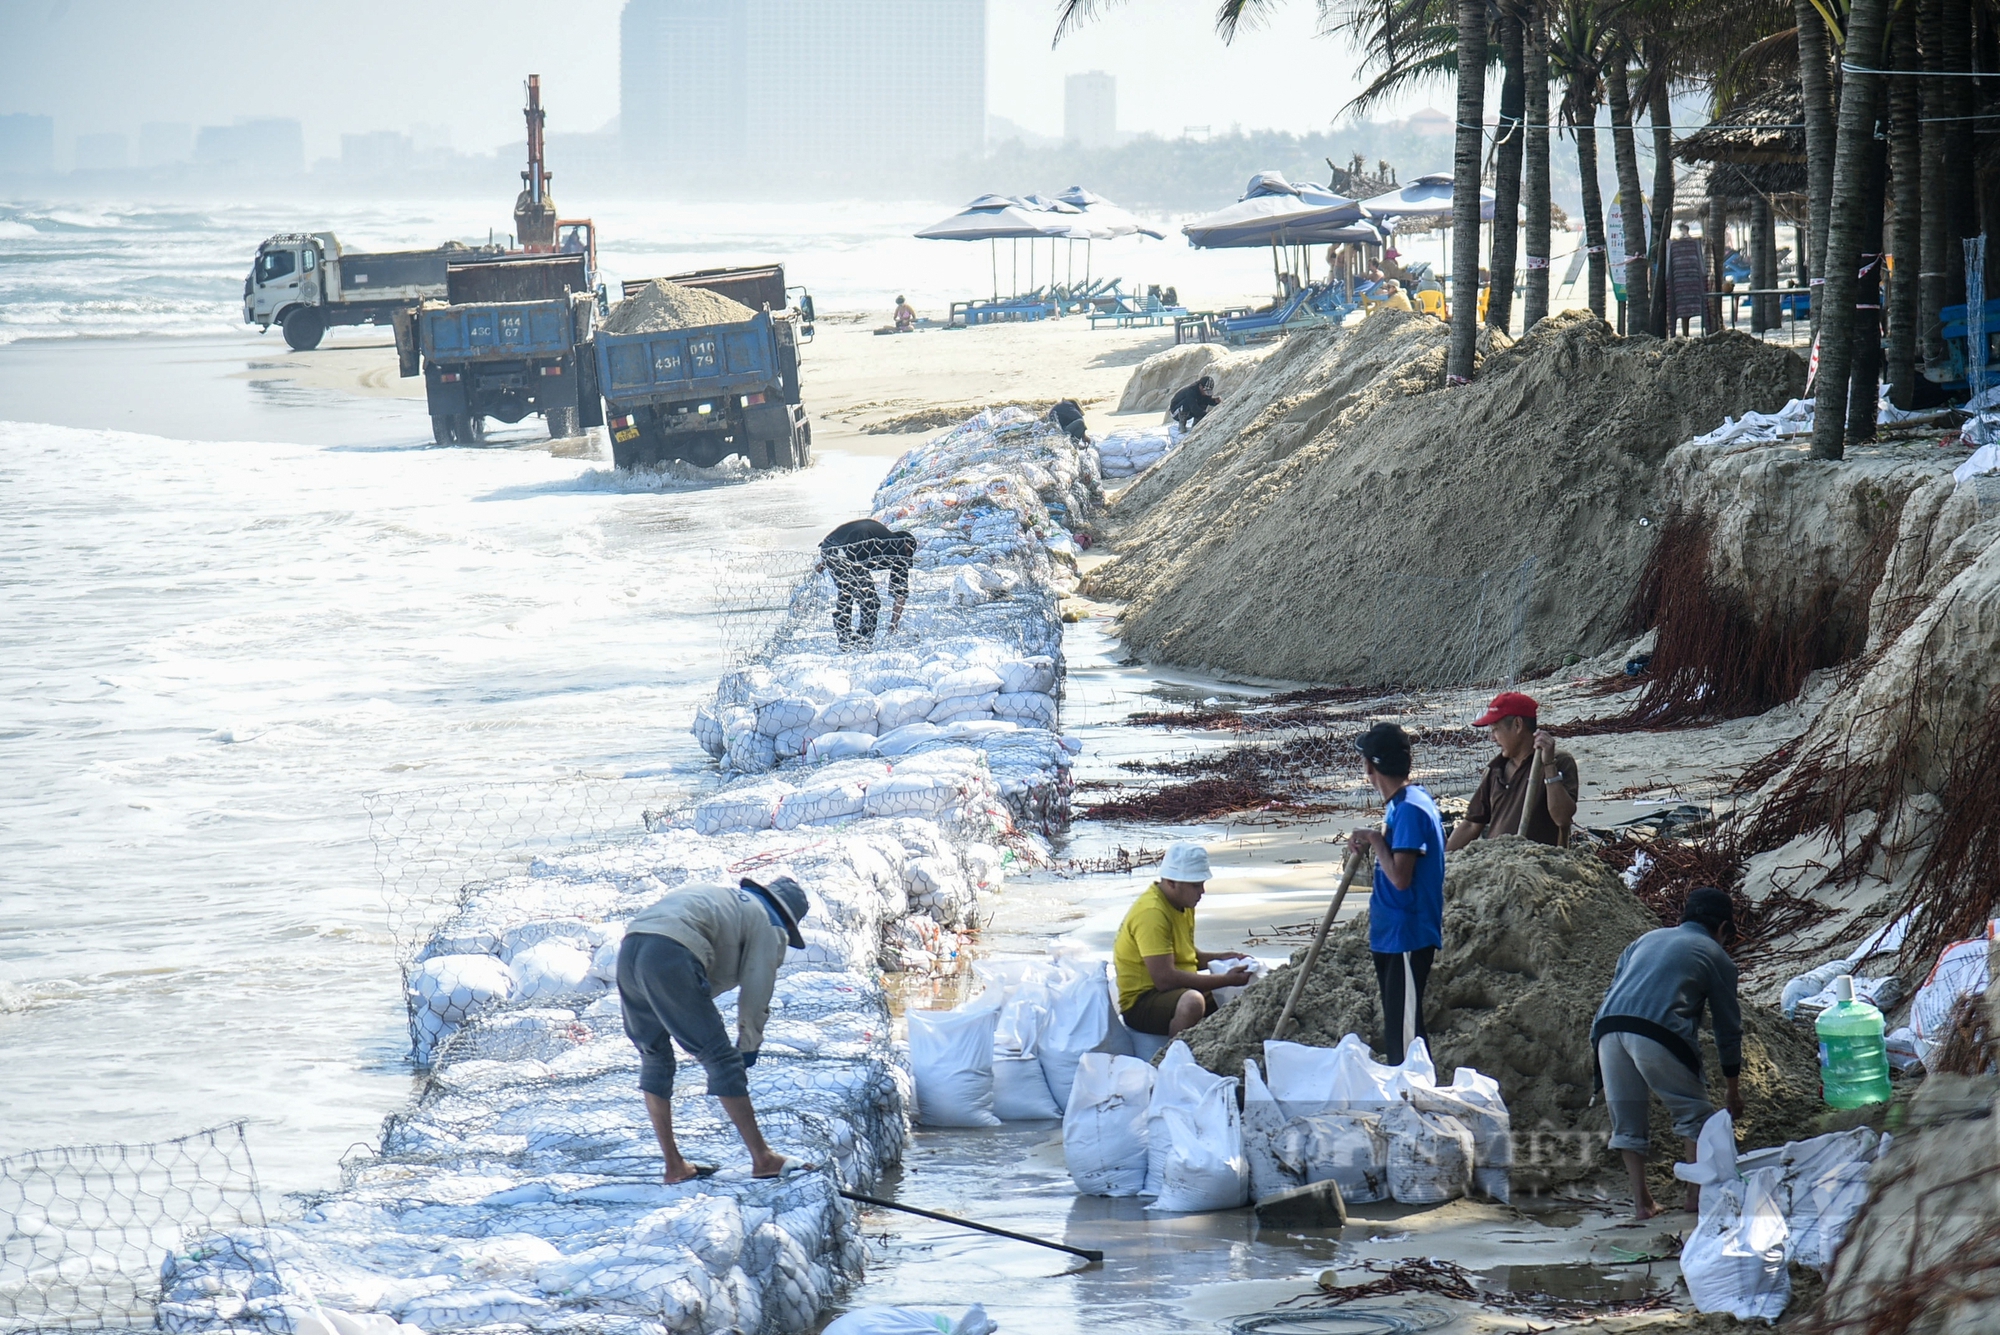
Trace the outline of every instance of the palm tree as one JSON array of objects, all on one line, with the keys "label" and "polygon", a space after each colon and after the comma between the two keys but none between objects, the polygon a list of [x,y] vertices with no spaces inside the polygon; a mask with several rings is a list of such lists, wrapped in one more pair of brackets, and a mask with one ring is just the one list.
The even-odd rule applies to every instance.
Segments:
[{"label": "palm tree", "polygon": [[[1795,0],[1807,159],[1809,223],[1808,240],[1808,270],[1816,287],[1824,273],[1835,154],[1835,124],[1830,62],[1833,42],[1815,0]],[[1811,296],[1812,318],[1816,331],[1822,324],[1822,292],[1816,291]]]},{"label": "palm tree", "polygon": [[1650,311],[1649,331],[1660,337],[1672,335],[1673,300],[1669,276],[1669,263],[1675,190],[1670,88],[1671,76],[1662,38],[1656,35],[1645,40],[1648,68],[1643,84],[1652,128],[1655,170],[1652,209],[1652,228],[1648,249],[1654,298]]},{"label": "palm tree", "polygon": [[1519,214],[1525,139],[1525,23],[1521,6],[1513,0],[1499,0],[1496,25],[1503,74],[1494,155],[1496,173],[1494,216],[1490,243],[1487,323],[1503,331],[1509,329],[1519,235]]},{"label": "palm tree", "polygon": [[1457,86],[1452,223],[1452,300],[1454,311],[1446,367],[1447,383],[1471,381],[1476,352],[1480,217],[1481,209],[1480,186],[1487,49],[1486,0],[1457,0]]},{"label": "palm tree", "polygon": [[[1926,369],[1941,369],[1946,359],[1941,333],[1941,311],[1949,301],[1950,237],[1946,127],[1941,118],[1947,114],[1949,86],[1960,80],[1939,78],[1926,80],[1921,102],[1925,120],[1921,127],[1922,163],[1920,173],[1920,251],[1927,263],[1918,266],[1920,294],[1919,324]],[[1919,44],[1926,72],[1943,72],[1944,0],[1921,0],[1917,16]]]},{"label": "palm tree", "polygon": [[1845,70],[1841,92],[1826,251],[1820,270],[1824,309],[1820,316],[1819,354],[1812,456],[1836,461],[1844,456],[1850,373],[1852,362],[1858,265],[1864,245],[1871,202],[1879,211],[1880,200],[1868,198],[1882,75],[1863,70],[1879,70],[1889,0],[1854,0],[1848,16],[1845,50],[1861,58]]},{"label": "palm tree", "polygon": [[1597,0],[1561,0],[1551,32],[1549,57],[1566,84],[1561,106],[1562,122],[1570,127],[1576,143],[1588,269],[1588,307],[1600,320],[1606,317],[1607,244],[1598,171],[1598,146],[1595,121],[1600,98],[1600,79],[1607,36],[1603,10]]},{"label": "palm tree", "polygon": [[1551,222],[1549,134],[1549,47],[1548,14],[1543,4],[1531,0],[1526,9],[1523,63],[1525,90],[1524,112],[1527,122],[1523,190],[1526,217],[1524,241],[1527,264],[1523,317],[1524,334],[1548,314],[1550,281],[1549,264]]},{"label": "palm tree", "polygon": [[[1887,361],[1892,403],[1907,410],[1913,405],[1918,347],[1917,334],[1921,312],[1918,276],[1925,265],[1920,220],[1923,183],[1919,82],[1915,76],[1895,77],[1890,88],[1890,168],[1894,194],[1894,231],[1888,248],[1896,266],[1890,280]],[[1894,68],[1907,71],[1920,69],[1916,14],[1907,5],[1899,7],[1891,25]]]},{"label": "palm tree", "polygon": [[1650,328],[1647,273],[1644,261],[1645,216],[1633,132],[1628,66],[1631,51],[1623,33],[1614,33],[1603,69],[1611,118],[1614,154],[1624,232],[1624,254],[1610,258],[1626,276],[1626,332],[1635,334]]}]

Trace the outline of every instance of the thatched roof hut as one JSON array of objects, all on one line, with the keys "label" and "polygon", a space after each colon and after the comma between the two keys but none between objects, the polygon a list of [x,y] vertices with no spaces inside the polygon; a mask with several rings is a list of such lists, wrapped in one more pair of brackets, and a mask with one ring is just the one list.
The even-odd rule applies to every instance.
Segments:
[{"label": "thatched roof hut", "polygon": [[[1798,165],[1801,189],[1806,153],[1801,90],[1797,84],[1772,85],[1718,115],[1716,122],[1691,134],[1674,147],[1674,155],[1685,162],[1723,164],[1745,169]],[[1764,193],[1790,193],[1765,189]]]}]

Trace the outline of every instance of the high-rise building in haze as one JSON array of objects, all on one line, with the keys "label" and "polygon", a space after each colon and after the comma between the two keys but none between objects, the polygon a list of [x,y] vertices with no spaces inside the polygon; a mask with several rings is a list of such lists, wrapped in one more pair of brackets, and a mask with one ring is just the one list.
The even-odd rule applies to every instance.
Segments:
[{"label": "high-rise building in haze", "polygon": [[985,0],[628,0],[621,22],[621,133],[629,169],[657,175],[654,186],[712,194],[732,188],[793,181],[896,182],[904,172],[981,150],[985,126]]},{"label": "high-rise building in haze", "polygon": [[1065,81],[1064,116],[1064,139],[1087,149],[1111,147],[1116,139],[1116,79],[1100,70],[1068,75]]}]

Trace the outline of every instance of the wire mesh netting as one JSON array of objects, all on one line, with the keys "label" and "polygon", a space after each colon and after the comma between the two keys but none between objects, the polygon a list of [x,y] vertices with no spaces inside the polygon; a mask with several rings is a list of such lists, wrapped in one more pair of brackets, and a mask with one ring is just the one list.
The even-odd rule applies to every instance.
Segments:
[{"label": "wire mesh netting", "polygon": [[713,549],[710,553],[713,605],[725,668],[732,670],[766,655],[782,626],[809,621],[817,614],[831,610],[830,582],[811,578],[818,559],[817,551],[780,551],[749,549]]},{"label": "wire mesh netting", "polygon": [[242,1122],[235,1122],[175,1139],[145,1144],[85,1146],[40,1150],[0,1159],[0,1330],[138,1328],[153,1324],[163,1260],[193,1232],[238,1226],[263,1227],[267,1219]]}]

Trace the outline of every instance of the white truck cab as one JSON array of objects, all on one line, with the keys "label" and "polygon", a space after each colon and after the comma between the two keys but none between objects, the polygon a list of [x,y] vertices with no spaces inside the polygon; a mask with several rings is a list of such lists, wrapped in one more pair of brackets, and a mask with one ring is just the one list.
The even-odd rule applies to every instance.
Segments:
[{"label": "white truck cab", "polygon": [[344,252],[332,232],[276,234],[260,244],[244,287],[244,321],[267,331],[274,323],[283,329],[288,346],[301,351],[316,347],[330,325],[392,324],[396,312],[445,296],[447,263],[481,253],[454,241],[432,250],[393,252]]}]

